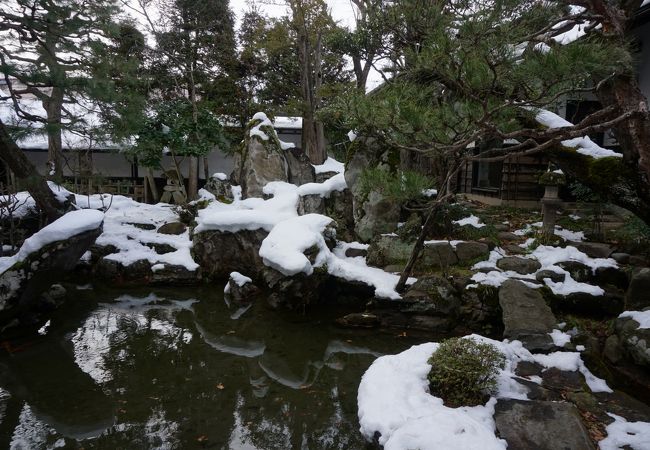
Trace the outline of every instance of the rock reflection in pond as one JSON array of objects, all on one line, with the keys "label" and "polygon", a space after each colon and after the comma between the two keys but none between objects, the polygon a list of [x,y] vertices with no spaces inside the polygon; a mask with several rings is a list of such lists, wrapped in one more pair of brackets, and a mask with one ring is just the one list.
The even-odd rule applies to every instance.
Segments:
[{"label": "rock reflection in pond", "polygon": [[36,342],[18,353],[0,355],[0,384],[6,391],[8,400],[0,398],[0,408],[6,409],[0,427],[0,448],[9,448],[14,435],[24,448],[53,448],[58,444],[70,448],[130,448],[159,449],[208,447],[218,449],[364,449],[356,416],[356,391],[360,377],[377,355],[409,348],[411,341],[361,330],[344,330],[330,326],[339,312],[318,312],[310,316],[289,315],[267,310],[262,302],[253,304],[242,314],[234,316],[215,287],[144,291],[131,288],[128,293],[97,287],[91,290],[69,290],[79,299],[53,314],[48,335],[31,337]]}]

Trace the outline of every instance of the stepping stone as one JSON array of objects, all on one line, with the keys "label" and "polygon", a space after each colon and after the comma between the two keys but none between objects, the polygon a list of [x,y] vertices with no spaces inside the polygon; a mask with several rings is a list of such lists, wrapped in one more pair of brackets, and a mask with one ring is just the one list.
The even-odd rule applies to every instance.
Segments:
[{"label": "stepping stone", "polygon": [[582,423],[578,409],[572,403],[547,401],[500,400],[496,403],[494,416],[498,433],[500,437],[506,440],[509,450],[593,450],[593,446],[587,431]]},{"label": "stepping stone", "polygon": [[557,322],[557,320],[539,292],[535,289],[529,287],[520,281],[511,279],[503,283],[499,290],[499,303],[503,312],[504,338],[520,340],[530,351],[549,351],[556,348],[549,334]]},{"label": "stepping stone", "polygon": [[536,260],[528,258],[516,257],[505,257],[497,261],[497,267],[502,270],[507,271],[513,271],[523,275],[530,274],[534,273],[541,268],[541,264]]}]

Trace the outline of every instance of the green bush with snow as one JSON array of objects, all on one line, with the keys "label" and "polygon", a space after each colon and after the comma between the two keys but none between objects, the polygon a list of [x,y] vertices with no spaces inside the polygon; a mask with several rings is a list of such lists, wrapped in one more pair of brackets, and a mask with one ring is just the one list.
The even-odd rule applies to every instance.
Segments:
[{"label": "green bush with snow", "polygon": [[472,339],[460,338],[454,338],[444,341],[432,355],[429,361],[432,367],[428,376],[431,394],[443,399],[445,405],[452,407],[467,406],[473,406],[485,403],[486,399],[496,390],[498,370],[504,368],[505,362],[505,357],[494,345],[478,342]]}]

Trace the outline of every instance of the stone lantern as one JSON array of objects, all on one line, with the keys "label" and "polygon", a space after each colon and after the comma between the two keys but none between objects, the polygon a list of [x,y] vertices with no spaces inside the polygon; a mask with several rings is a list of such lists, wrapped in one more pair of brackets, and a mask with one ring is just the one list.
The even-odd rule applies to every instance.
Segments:
[{"label": "stone lantern", "polygon": [[553,236],[555,228],[557,212],[562,201],[559,197],[559,187],[567,182],[564,173],[560,170],[554,171],[548,171],[539,178],[539,183],[545,187],[545,191],[544,196],[541,200],[542,206],[542,214],[543,218],[542,233],[547,236]]}]

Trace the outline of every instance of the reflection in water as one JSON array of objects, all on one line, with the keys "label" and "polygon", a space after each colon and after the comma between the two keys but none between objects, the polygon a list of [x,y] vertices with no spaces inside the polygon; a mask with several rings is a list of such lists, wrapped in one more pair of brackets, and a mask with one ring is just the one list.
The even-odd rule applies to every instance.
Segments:
[{"label": "reflection in water", "polygon": [[82,298],[54,314],[47,336],[29,336],[27,350],[0,356],[0,448],[135,448],[158,449],[185,448],[250,449],[365,449],[356,418],[356,392],[361,375],[373,360],[382,353],[399,351],[412,344],[392,336],[331,328],[332,319],[321,312],[309,318],[269,311],[260,303],[241,309],[227,307],[218,289],[188,289],[183,290],[131,291],[127,295],[99,289],[77,291],[75,295]]}]

